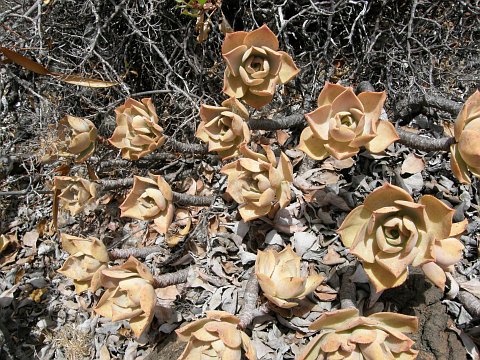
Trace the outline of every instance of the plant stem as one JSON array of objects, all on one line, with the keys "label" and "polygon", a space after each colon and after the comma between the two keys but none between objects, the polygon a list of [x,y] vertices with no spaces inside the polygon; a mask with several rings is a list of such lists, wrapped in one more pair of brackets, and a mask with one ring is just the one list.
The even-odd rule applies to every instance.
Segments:
[{"label": "plant stem", "polygon": [[170,137],[168,137],[166,142],[164,146],[168,147],[172,150],[178,152],[187,153],[191,153],[204,154],[208,153],[208,146],[205,144],[197,144],[185,143],[177,141]]},{"label": "plant stem", "polygon": [[214,196],[199,196],[191,195],[183,193],[173,192],[173,200],[176,204],[180,205],[189,206],[191,205],[196,206],[210,206],[214,202],[215,198]]},{"label": "plant stem", "polygon": [[356,288],[355,284],[351,280],[352,275],[355,271],[355,267],[351,266],[347,268],[347,269],[343,275],[342,275],[340,288],[339,292],[339,296],[342,309],[352,308],[356,308]]},{"label": "plant stem", "polygon": [[271,131],[275,130],[295,127],[300,126],[306,126],[307,124],[303,114],[294,114],[288,116],[276,118],[271,120],[260,119],[258,120],[251,120],[247,122],[248,125],[251,130],[266,130]]},{"label": "plant stem", "polygon": [[407,97],[396,102],[395,107],[395,117],[401,119],[410,119],[421,113],[424,108],[434,108],[448,113],[455,116],[459,113],[463,105],[464,104],[450,100],[438,95],[428,94],[424,94],[419,92],[417,93],[411,94]]},{"label": "plant stem", "polygon": [[190,268],[186,268],[173,273],[169,273],[160,275],[154,277],[154,281],[153,286],[155,288],[165,287],[178,284],[187,282],[188,275],[190,270]]},{"label": "plant stem", "polygon": [[254,267],[252,267],[250,272],[250,276],[247,282],[244,293],[244,305],[242,310],[239,315],[240,322],[239,322],[238,326],[240,329],[244,329],[253,321],[254,317],[254,310],[256,309],[258,298],[259,286],[257,276],[256,276]]},{"label": "plant stem", "polygon": [[120,249],[113,249],[109,251],[109,256],[110,260],[121,259],[127,259],[131,256],[138,258],[145,258],[150,254],[163,251],[163,248],[159,246],[151,246],[147,247],[138,248]]},{"label": "plant stem", "polygon": [[399,128],[397,128],[396,131],[400,138],[398,142],[407,146],[411,148],[417,149],[423,151],[449,151],[451,145],[455,143],[455,137],[446,137],[438,139],[434,139],[409,132]]},{"label": "plant stem", "polygon": [[457,296],[458,301],[465,307],[465,308],[472,317],[476,319],[480,318],[480,299],[479,299],[475,296],[467,291],[463,290],[460,290]]},{"label": "plant stem", "polygon": [[[215,198],[214,196],[198,196],[175,192],[173,192],[173,202],[179,205],[188,206],[209,206],[214,202]],[[111,190],[128,187],[132,186],[134,181],[133,178],[127,178],[123,179],[113,179],[115,180],[103,179],[95,182],[100,186],[99,192]]]}]

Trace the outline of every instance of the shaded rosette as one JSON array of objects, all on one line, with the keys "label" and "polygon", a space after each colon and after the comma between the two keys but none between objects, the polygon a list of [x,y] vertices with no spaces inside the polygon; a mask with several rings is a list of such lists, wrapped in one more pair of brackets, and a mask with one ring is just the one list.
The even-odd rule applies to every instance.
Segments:
[{"label": "shaded rosette", "polygon": [[225,160],[236,156],[240,154],[239,149],[240,145],[250,141],[250,132],[246,121],[249,116],[248,112],[244,106],[235,98],[231,98],[222,102],[222,107],[201,104],[200,115],[202,120],[196,132],[196,137],[207,143],[210,152],[217,152],[222,159]]},{"label": "shaded rosette", "polygon": [[224,174],[228,175],[228,183],[226,192],[238,203],[240,204],[239,211],[242,217],[246,222],[268,214],[274,208],[284,208],[289,204],[291,196],[290,191],[290,185],[293,181],[293,170],[291,162],[285,154],[281,153],[278,163],[272,150],[268,146],[264,146],[266,155],[254,152],[245,146],[241,146],[240,151],[244,157],[237,160],[224,166],[221,171]]},{"label": "shaded rosette", "polygon": [[115,109],[117,125],[109,141],[114,146],[121,149],[122,158],[132,160],[137,160],[149,154],[162,145],[166,139],[163,135],[163,128],[158,125],[158,118],[151,98],[144,98],[140,102],[128,97],[123,105]]}]

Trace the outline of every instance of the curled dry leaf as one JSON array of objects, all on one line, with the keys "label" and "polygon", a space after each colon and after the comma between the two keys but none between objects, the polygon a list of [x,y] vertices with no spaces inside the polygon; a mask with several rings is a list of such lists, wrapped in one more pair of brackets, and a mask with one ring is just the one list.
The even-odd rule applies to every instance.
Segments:
[{"label": "curled dry leaf", "polygon": [[242,331],[237,328],[240,320],[235,316],[223,311],[206,311],[206,318],[197,320],[184,326],[176,331],[178,336],[181,341],[188,341],[188,344],[178,360],[209,359],[241,359],[243,354],[248,360],[255,360],[257,359],[255,350],[249,337]]},{"label": "curled dry leaf", "polygon": [[356,96],[352,88],[345,87],[327,82],[318,98],[318,109],[305,115],[309,127],[305,128],[301,135],[298,148],[315,160],[322,160],[330,155],[339,160],[347,159],[357,154],[361,147],[366,147],[371,153],[378,153],[383,151],[391,144],[399,138],[393,126],[390,122],[379,119],[386,96],[386,92],[365,92]]},{"label": "curled dry leaf", "polygon": [[175,212],[175,220],[169,230],[166,236],[166,242],[169,247],[173,247],[185,239],[186,235],[189,233],[192,223],[192,218],[191,214],[188,210],[184,209],[177,209]]},{"label": "curled dry leaf", "polygon": [[140,337],[149,326],[153,318],[156,301],[156,294],[153,285],[154,278],[146,266],[133,257],[130,257],[124,264],[106,269],[102,269],[101,274],[100,285],[106,289],[94,310],[99,315],[112,319],[112,321],[124,320],[128,321],[135,336]]},{"label": "curled dry leaf", "polygon": [[468,98],[464,105],[455,122],[454,129],[456,144],[451,145],[450,149],[451,155],[450,159],[452,171],[455,176],[462,183],[472,183],[468,172],[471,172],[475,177],[480,178],[480,142],[478,141],[480,134],[480,91],[478,90]]},{"label": "curled dry leaf", "polygon": [[415,333],[418,329],[418,321],[417,317],[385,312],[376,313],[367,317],[359,316],[358,309],[350,308],[323,313],[308,329],[313,330],[321,330],[321,333],[311,340],[298,358],[298,360],[339,359],[363,359],[367,360],[396,359],[412,360],[417,357],[418,351],[411,348],[415,342],[403,333]]},{"label": "curled dry leaf", "polygon": [[71,255],[65,261],[62,267],[57,271],[63,275],[73,280],[77,294],[87,290],[95,291],[98,290],[101,271],[106,268],[109,260],[108,252],[104,244],[98,239],[94,237],[83,238],[61,233],[62,248]]},{"label": "curled dry leaf", "polygon": [[249,105],[258,109],[271,102],[277,85],[286,83],[295,77],[299,71],[289,54],[282,51],[278,51],[279,45],[277,38],[266,24],[261,27],[251,32],[240,31],[226,34],[222,49],[222,53],[227,65],[224,75],[224,91],[227,95],[241,99]]},{"label": "curled dry leaf", "polygon": [[255,266],[255,273],[258,279],[259,284],[265,296],[276,305],[282,308],[291,308],[298,305],[298,300],[302,299],[307,295],[315,290],[324,279],[324,277],[316,273],[312,273],[305,277],[301,276],[301,258],[294,252],[290,246],[288,246],[280,252],[270,249],[263,251],[258,250]]},{"label": "curled dry leaf", "polygon": [[[446,278],[445,271],[453,271],[453,265],[461,259],[463,247],[462,243],[452,236],[452,221],[454,210],[433,196],[425,195],[416,204],[407,192],[400,188],[387,183],[374,191],[365,198],[364,204],[352,210],[345,219],[338,231],[345,246],[349,248],[351,253],[361,259],[364,269],[377,292],[401,285],[406,279],[408,275],[408,266],[421,267],[427,277],[437,286],[444,289]],[[454,227],[455,233],[460,230]]]},{"label": "curled dry leaf", "polygon": [[153,175],[149,178],[145,177],[135,176],[133,187],[122,204],[120,205],[121,217],[127,217],[142,220],[153,220],[158,231],[162,233],[166,233],[172,221],[175,210],[173,203],[173,194],[171,189],[167,182],[160,175]]},{"label": "curled dry leaf", "polygon": [[54,190],[59,192],[58,197],[60,203],[60,207],[74,215],[76,215],[85,209],[87,206],[94,205],[96,198],[96,185],[89,181],[80,177],[56,176],[54,179]]},{"label": "curled dry leaf", "polygon": [[330,245],[329,244],[326,255],[323,257],[322,262],[323,264],[331,266],[340,264],[345,263],[346,259],[341,257],[335,250],[334,246]]},{"label": "curled dry leaf", "polygon": [[266,215],[272,210],[273,206],[284,208],[289,204],[291,196],[290,191],[290,185],[293,181],[293,170],[291,162],[286,155],[282,152],[278,163],[272,150],[268,146],[264,146],[266,155],[255,153],[244,145],[240,147],[240,152],[244,157],[236,161],[223,166],[221,173],[228,175],[228,183],[226,192],[240,205],[239,210],[240,214],[245,221],[249,221]]},{"label": "curled dry leaf", "polygon": [[424,170],[425,166],[425,164],[424,160],[420,157],[419,157],[412,153],[410,153],[405,159],[403,163],[402,164],[401,170],[401,174],[409,173],[410,174],[415,174],[420,172]]},{"label": "curled dry leaf", "polygon": [[163,128],[157,124],[159,120],[151,98],[144,98],[140,102],[128,97],[123,105],[115,109],[117,125],[109,141],[114,146],[121,149],[122,158],[130,160],[137,160],[149,154],[165,143],[166,139],[163,135]]},{"label": "curled dry leaf", "polygon": [[16,64],[21,66],[29,70],[38,74],[43,75],[51,76],[60,80],[64,82],[76,85],[90,87],[101,88],[110,87],[118,84],[117,82],[113,82],[105,81],[98,79],[88,78],[78,75],[71,75],[59,73],[52,72],[42,65],[16,52],[6,48],[0,46],[0,51],[10,60]]}]

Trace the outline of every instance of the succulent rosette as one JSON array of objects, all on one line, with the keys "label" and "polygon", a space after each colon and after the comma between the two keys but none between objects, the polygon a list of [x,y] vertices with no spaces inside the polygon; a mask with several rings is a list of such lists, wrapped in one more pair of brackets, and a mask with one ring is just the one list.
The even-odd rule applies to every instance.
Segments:
[{"label": "succulent rosette", "polygon": [[221,170],[222,173],[228,175],[228,183],[226,192],[240,205],[239,210],[240,214],[245,221],[249,221],[268,214],[274,206],[284,208],[289,204],[291,196],[290,191],[290,185],[293,181],[293,170],[291,162],[285,154],[281,153],[278,163],[272,150],[268,146],[264,146],[266,155],[254,152],[245,146],[240,146],[240,152],[244,157],[226,165]]},{"label": "succulent rosette", "polygon": [[130,326],[136,337],[140,337],[144,331],[148,328],[153,318],[156,301],[156,294],[153,285],[154,279],[147,267],[132,256],[124,264],[107,269],[101,270],[101,277],[100,286],[104,287],[106,290],[93,310],[100,315],[112,319],[111,321],[128,320]]},{"label": "succulent rosette", "polygon": [[387,121],[380,121],[379,117],[386,98],[386,92],[364,92],[356,96],[352,88],[326,82],[317,100],[318,108],[312,112],[305,114],[309,126],[302,131],[298,148],[315,160],[322,160],[330,155],[339,160],[350,158],[358,153],[361,146],[373,153],[378,153],[383,151],[391,144],[399,138],[392,124]]},{"label": "succulent rosette", "polygon": [[[421,267],[427,277],[437,286],[444,289],[446,277],[445,271],[450,271],[455,263],[461,259],[463,246],[461,242],[453,237],[452,221],[454,210],[433,196],[425,195],[416,204],[408,193],[402,189],[387,183],[374,191],[366,197],[364,203],[351,211],[345,219],[338,231],[345,246],[349,248],[351,253],[359,258],[374,288],[378,292],[401,285],[406,279],[408,275],[408,266]],[[455,229],[457,233],[464,230]]]},{"label": "succulent rosette", "polygon": [[96,198],[96,185],[89,181],[80,177],[56,176],[54,179],[54,189],[59,191],[58,199],[60,200],[60,205],[64,210],[69,211],[72,215],[76,215],[84,210],[88,206],[94,205]]},{"label": "succulent rosette", "polygon": [[249,116],[247,109],[235,98],[230,98],[222,102],[221,107],[206,105],[202,104],[200,110],[200,116],[202,120],[196,132],[196,137],[207,143],[210,152],[217,152],[223,160],[239,155],[239,148],[240,144],[250,142],[250,134],[248,126],[246,122]]},{"label": "succulent rosette", "polygon": [[62,267],[56,271],[73,280],[75,289],[78,294],[89,289],[95,291],[99,286],[101,271],[106,268],[109,260],[108,252],[104,244],[98,239],[94,237],[83,238],[61,233],[62,248],[71,255],[65,261]]},{"label": "succulent rosette", "polygon": [[468,173],[471,172],[475,177],[480,178],[480,91],[477,91],[468,98],[464,105],[455,122],[454,129],[454,135],[457,143],[450,146],[451,154],[451,165],[452,171],[455,176],[460,182],[468,184],[472,182]]},{"label": "succulent rosette", "polygon": [[222,54],[227,64],[224,76],[224,91],[227,95],[241,99],[251,106],[258,109],[271,102],[277,84],[283,84],[294,78],[299,71],[292,59],[288,54],[282,51],[278,51],[279,43],[277,38],[266,24],[251,32],[240,31],[227,34],[222,47]]},{"label": "succulent rosette", "polygon": [[257,360],[256,353],[250,338],[242,331],[238,329],[239,319],[235,316],[223,311],[206,311],[206,318],[197,320],[184,326],[176,331],[180,340],[188,343],[185,349],[178,360],[211,359],[241,359],[245,357],[251,360]]},{"label": "succulent rosette", "polygon": [[142,220],[153,220],[158,230],[162,233],[166,233],[169,227],[172,222],[175,211],[173,203],[173,193],[167,182],[160,175],[152,175],[150,178],[137,176],[134,176],[134,182],[133,187],[122,204],[120,205],[121,217],[127,217]]},{"label": "succulent rosette", "polygon": [[132,160],[137,160],[149,154],[162,145],[166,139],[163,135],[163,128],[157,124],[159,120],[157,115],[151,98],[143,98],[140,102],[128,97],[123,105],[115,109],[117,125],[109,141],[114,146],[121,149],[122,158]]},{"label": "succulent rosette", "polygon": [[395,313],[381,312],[366,317],[360,316],[358,311],[355,307],[323,313],[308,329],[312,330],[321,330],[320,334],[310,341],[297,360],[342,359],[362,359],[369,360],[392,359],[411,360],[416,359],[418,351],[411,348],[415,342],[403,333],[415,333],[418,329],[418,318]]},{"label": "succulent rosette", "polygon": [[58,139],[58,148],[61,156],[74,156],[76,162],[83,162],[91,156],[95,150],[97,135],[97,129],[93,123],[87,119],[67,115],[62,119],[60,120],[57,131]]},{"label": "succulent rosette", "polygon": [[263,251],[258,250],[255,266],[255,272],[264,295],[273,303],[282,308],[291,308],[298,305],[298,300],[302,299],[316,289],[325,278],[321,275],[314,273],[302,276],[301,271],[301,258],[294,252],[290,246],[288,246],[280,252],[270,249]]}]

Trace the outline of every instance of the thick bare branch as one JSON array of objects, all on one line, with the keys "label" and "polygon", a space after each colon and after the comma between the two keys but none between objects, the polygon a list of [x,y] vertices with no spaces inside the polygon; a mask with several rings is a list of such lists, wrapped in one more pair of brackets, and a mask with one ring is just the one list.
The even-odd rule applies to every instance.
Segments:
[{"label": "thick bare branch", "polygon": [[417,149],[423,151],[449,151],[451,145],[455,143],[455,137],[447,137],[438,139],[434,139],[429,137],[423,136],[403,130],[404,129],[397,128],[396,130],[400,138],[398,142],[407,146],[411,148]]},{"label": "thick bare branch", "polygon": [[283,117],[276,118],[271,120],[263,120],[265,119],[257,120],[250,120],[248,123],[249,128],[252,130],[268,130],[270,131],[275,130],[295,127],[300,126],[306,126],[307,124],[305,119],[303,113],[295,114]]},{"label": "thick bare branch", "polygon": [[136,258],[145,258],[150,254],[163,251],[163,248],[159,246],[150,246],[148,247],[139,248],[121,249],[113,249],[109,251],[109,256],[110,260],[121,259],[127,259],[131,256],[134,256]]},{"label": "thick bare branch", "polygon": [[186,268],[173,273],[170,273],[164,274],[154,277],[154,282],[153,284],[154,288],[167,287],[167,286],[185,283],[187,280],[190,269]]}]

